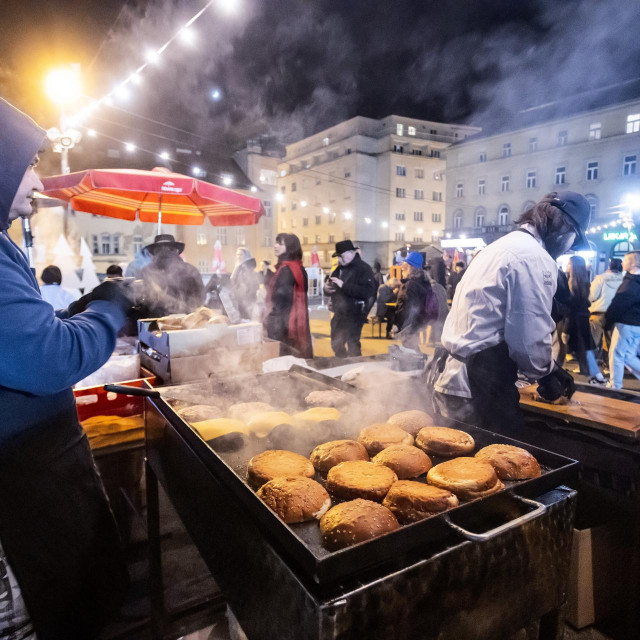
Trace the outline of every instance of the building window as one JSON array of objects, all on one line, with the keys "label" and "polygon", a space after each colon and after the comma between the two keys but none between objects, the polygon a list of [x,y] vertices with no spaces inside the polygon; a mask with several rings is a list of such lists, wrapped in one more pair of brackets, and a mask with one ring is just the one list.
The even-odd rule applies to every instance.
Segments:
[{"label": "building window", "polygon": [[623,176],[635,175],[636,173],[637,159],[637,155],[630,155],[624,156],[623,169]]},{"label": "building window", "polygon": [[291,228],[296,228],[297,226],[297,220],[296,218],[292,218],[291,221]]},{"label": "building window", "polygon": [[292,192],[296,192],[297,190],[297,186],[296,182],[293,182],[291,185],[291,190]]},{"label": "building window", "polygon": [[442,179],[442,175],[440,171],[434,171],[433,174],[433,179],[436,180],[440,180]]},{"label": "building window", "polygon": [[589,127],[589,140],[597,140],[601,138],[601,125],[600,121],[595,123],[591,123]]},{"label": "building window", "polygon": [[537,175],[535,170],[531,170],[533,171],[528,171],[526,177],[526,188],[531,189],[536,187]]},{"label": "building window", "polygon": [[351,173],[350,170],[345,168],[344,173],[344,178],[349,178],[351,177]]},{"label": "building window", "polygon": [[399,176],[406,176],[406,168],[405,166],[397,165],[396,168],[396,175]]},{"label": "building window", "polygon": [[402,136],[404,133],[404,125],[400,123],[397,123],[396,126],[396,134]]},{"label": "building window", "polygon": [[423,239],[422,236],[414,236],[413,238],[413,242],[420,243],[422,243]]},{"label": "building window", "polygon": [[291,204],[291,210],[293,211],[297,210],[297,202],[296,204],[295,202]]},{"label": "building window", "polygon": [[[226,246],[227,244],[227,229],[224,227],[219,227],[217,230],[217,239],[220,241],[221,245]],[[283,220],[283,229],[285,226],[285,224]]]},{"label": "building window", "polygon": [[411,153],[412,155],[416,155],[420,156],[424,153],[423,152],[421,148],[412,148]]},{"label": "building window", "polygon": [[111,254],[111,235],[107,233],[103,233],[101,236],[101,254]]},{"label": "building window", "polygon": [[[348,232],[344,232],[343,235],[343,240],[350,240],[350,233]],[[319,236],[316,237],[319,238]],[[319,243],[319,240],[318,241]]]},{"label": "building window", "polygon": [[562,130],[557,133],[557,146],[564,146],[568,144],[568,131],[566,130]]},{"label": "building window", "polygon": [[[139,235],[134,235],[133,238],[133,252],[134,256],[138,254],[142,249],[143,243],[143,236]],[[95,239],[98,236],[94,236]],[[94,249],[94,253],[96,252]]]},{"label": "building window", "polygon": [[308,226],[309,220],[310,219],[306,217],[304,218],[303,219],[303,225],[304,227]]},{"label": "building window", "polygon": [[263,246],[268,247],[272,245],[272,235],[270,230],[268,229],[264,229],[263,232]]},{"label": "building window", "polygon": [[114,234],[113,239],[113,253],[119,255],[121,252],[120,235],[118,234]]},{"label": "building window", "polygon": [[536,152],[538,149],[538,141],[537,137],[530,137],[529,140],[528,146],[529,148],[529,152]]},{"label": "building window", "polygon": [[484,225],[485,217],[485,209],[483,208],[479,208],[475,210],[474,219],[474,226],[477,228],[481,227]]},{"label": "building window", "polygon": [[265,210],[265,217],[271,217],[272,215],[272,208],[271,201],[265,201],[267,200],[263,201],[263,205]]},{"label": "building window", "polygon": [[499,208],[498,215],[498,222],[499,226],[505,226],[509,224],[509,210],[508,206],[504,205]]},{"label": "building window", "polygon": [[405,213],[396,213],[395,216],[395,220],[400,221],[404,221],[405,219]]},{"label": "building window", "polygon": [[393,147],[393,151],[397,153],[403,153],[403,146],[398,144],[394,144]]},{"label": "building window", "polygon": [[335,244],[335,236],[332,234],[330,234],[329,237],[329,243],[333,244],[334,242]]},{"label": "building window", "polygon": [[437,130],[435,129],[430,129],[430,134],[433,135],[437,135]]},{"label": "building window", "polygon": [[463,183],[457,183],[456,188],[456,197],[460,198],[463,197]]},{"label": "building window", "polygon": [[405,240],[405,236],[404,232],[395,232],[395,240],[398,241],[403,241]]},{"label": "building window", "polygon": [[416,134],[416,128],[412,126],[408,126],[407,131],[409,136],[415,136]]},{"label": "building window", "polygon": [[536,203],[530,200],[529,200],[525,202],[522,209],[522,213],[524,213],[526,212],[534,206],[535,206]]},{"label": "building window", "polygon": [[431,149],[430,152],[430,157],[439,158],[440,158],[440,150]]},{"label": "building window", "polygon": [[631,133],[635,133],[640,131],[640,114],[631,114],[627,116],[626,132],[627,134]]},{"label": "building window", "polygon": [[424,169],[420,168],[416,168],[415,171],[415,178],[422,179],[424,178]]},{"label": "building window", "polygon": [[555,185],[562,185],[566,183],[566,167],[562,166],[555,169],[555,179],[554,181]]},{"label": "building window", "polygon": [[98,254],[100,253],[100,249],[99,244],[98,235],[95,234],[91,236],[92,240],[92,249],[94,254]]},{"label": "building window", "polygon": [[585,194],[585,197],[589,203],[590,207],[590,215],[592,218],[596,216],[598,212],[599,205],[599,201],[598,197],[594,194]]},{"label": "building window", "polygon": [[196,236],[196,244],[201,246],[207,244],[207,237],[206,232],[199,231]]},{"label": "building window", "polygon": [[502,156],[505,157],[510,157],[512,152],[511,143],[509,142],[503,144],[503,151]]},{"label": "building window", "polygon": [[586,177],[587,181],[592,181],[598,179],[598,174],[599,164],[597,161],[587,162],[587,166]]},{"label": "building window", "polygon": [[285,213],[286,211],[286,206],[282,206],[281,209],[281,213]]},{"label": "building window", "polygon": [[302,240],[302,244],[304,245],[308,245],[309,244],[307,236],[303,236]]},{"label": "building window", "polygon": [[352,150],[351,148],[346,148],[346,153],[347,155],[351,154]]},{"label": "building window", "polygon": [[486,152],[480,152],[479,157],[479,162],[482,163],[487,161],[487,156]]},{"label": "building window", "polygon": [[337,214],[334,212],[332,212],[329,216],[329,223],[335,223],[337,218]]},{"label": "building window", "polygon": [[320,215],[316,215],[315,218],[315,223],[316,225],[320,225],[322,223],[322,219]]},{"label": "building window", "polygon": [[284,186],[281,186],[281,193],[284,194],[286,193],[286,185],[282,185]]},{"label": "building window", "polygon": [[419,200],[423,200],[424,198],[424,191],[421,189],[418,189],[414,190],[414,199]]},{"label": "building window", "polygon": [[398,188],[397,186],[396,191],[396,197],[400,198],[404,198],[405,196],[405,189],[403,188]]},{"label": "building window", "polygon": [[462,227],[463,214],[462,211],[458,210],[454,213],[454,229],[461,229]]},{"label": "building window", "polygon": [[440,191],[434,191],[433,194],[433,198],[432,198],[434,202],[441,202],[442,200],[442,192]]},{"label": "building window", "polygon": [[432,222],[436,223],[440,223],[442,220],[442,214],[440,213],[432,213]]},{"label": "building window", "polygon": [[204,259],[200,259],[198,265],[199,272],[203,274],[207,272],[209,268],[209,264],[208,260]]},{"label": "building window", "polygon": [[421,211],[414,211],[414,221],[423,221],[423,212]]},{"label": "building window", "polygon": [[501,192],[508,192],[510,188],[510,177],[508,176],[502,176],[501,181]]},{"label": "building window", "polygon": [[477,185],[477,191],[478,195],[485,195],[486,191],[486,180],[484,179],[479,179]]}]

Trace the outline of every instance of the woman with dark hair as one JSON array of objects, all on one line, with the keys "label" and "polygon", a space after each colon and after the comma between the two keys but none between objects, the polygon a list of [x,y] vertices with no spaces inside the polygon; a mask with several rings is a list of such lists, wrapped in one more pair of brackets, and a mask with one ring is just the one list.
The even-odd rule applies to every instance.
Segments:
[{"label": "woman with dark hair", "polygon": [[605,379],[597,364],[595,354],[595,345],[591,332],[589,321],[589,293],[590,287],[589,278],[584,258],[578,256],[572,256],[569,260],[567,267],[567,272],[570,294],[567,304],[569,311],[567,318],[567,332],[569,336],[568,344],[569,350],[573,352],[579,364],[581,375],[589,376],[589,384],[606,384]]},{"label": "woman with dark hair", "polygon": [[302,263],[302,249],[298,238],[295,234],[280,233],[275,237],[274,252],[277,259],[276,270],[268,285],[264,320],[263,324],[269,338],[280,341],[281,345],[281,355],[290,354],[307,359],[313,357],[309,320],[307,296],[308,278]]}]

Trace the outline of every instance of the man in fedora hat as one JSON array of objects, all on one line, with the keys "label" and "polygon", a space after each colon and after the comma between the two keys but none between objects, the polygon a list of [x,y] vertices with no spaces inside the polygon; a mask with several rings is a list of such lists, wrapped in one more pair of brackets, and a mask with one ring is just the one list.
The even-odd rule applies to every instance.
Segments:
[{"label": "man in fedora hat", "polygon": [[158,317],[173,313],[188,313],[204,304],[205,297],[203,281],[200,272],[193,266],[185,262],[180,256],[184,249],[184,243],[176,241],[172,234],[160,234],[155,237],[154,242],[145,248],[152,258],[151,263],[142,270],[141,277],[145,284],[145,299],[148,313],[150,317]]},{"label": "man in fedora hat", "polygon": [[360,338],[363,325],[366,321],[368,312],[374,304],[377,289],[373,271],[369,265],[362,260],[351,240],[336,242],[334,257],[338,257],[338,266],[332,273],[325,287],[325,294],[331,297],[333,316],[331,320],[331,344],[336,357],[361,356]]}]

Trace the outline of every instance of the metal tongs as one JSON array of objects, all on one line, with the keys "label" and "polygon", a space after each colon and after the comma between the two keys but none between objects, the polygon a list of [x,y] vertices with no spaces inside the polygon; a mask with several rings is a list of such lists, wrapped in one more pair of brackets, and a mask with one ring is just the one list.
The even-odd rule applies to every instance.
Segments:
[{"label": "metal tongs", "polygon": [[105,391],[125,395],[146,397],[158,399],[162,397],[160,392],[156,390],[139,387],[132,387],[123,385],[107,384],[103,387]]}]

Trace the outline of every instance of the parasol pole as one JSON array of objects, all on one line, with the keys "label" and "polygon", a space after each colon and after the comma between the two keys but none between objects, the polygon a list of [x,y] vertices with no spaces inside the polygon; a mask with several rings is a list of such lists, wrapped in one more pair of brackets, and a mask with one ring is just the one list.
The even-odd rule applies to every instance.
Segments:
[{"label": "parasol pole", "polygon": [[162,196],[160,193],[159,197],[158,210],[158,221],[157,234],[159,235],[161,234],[162,220],[162,213],[161,208]]}]

